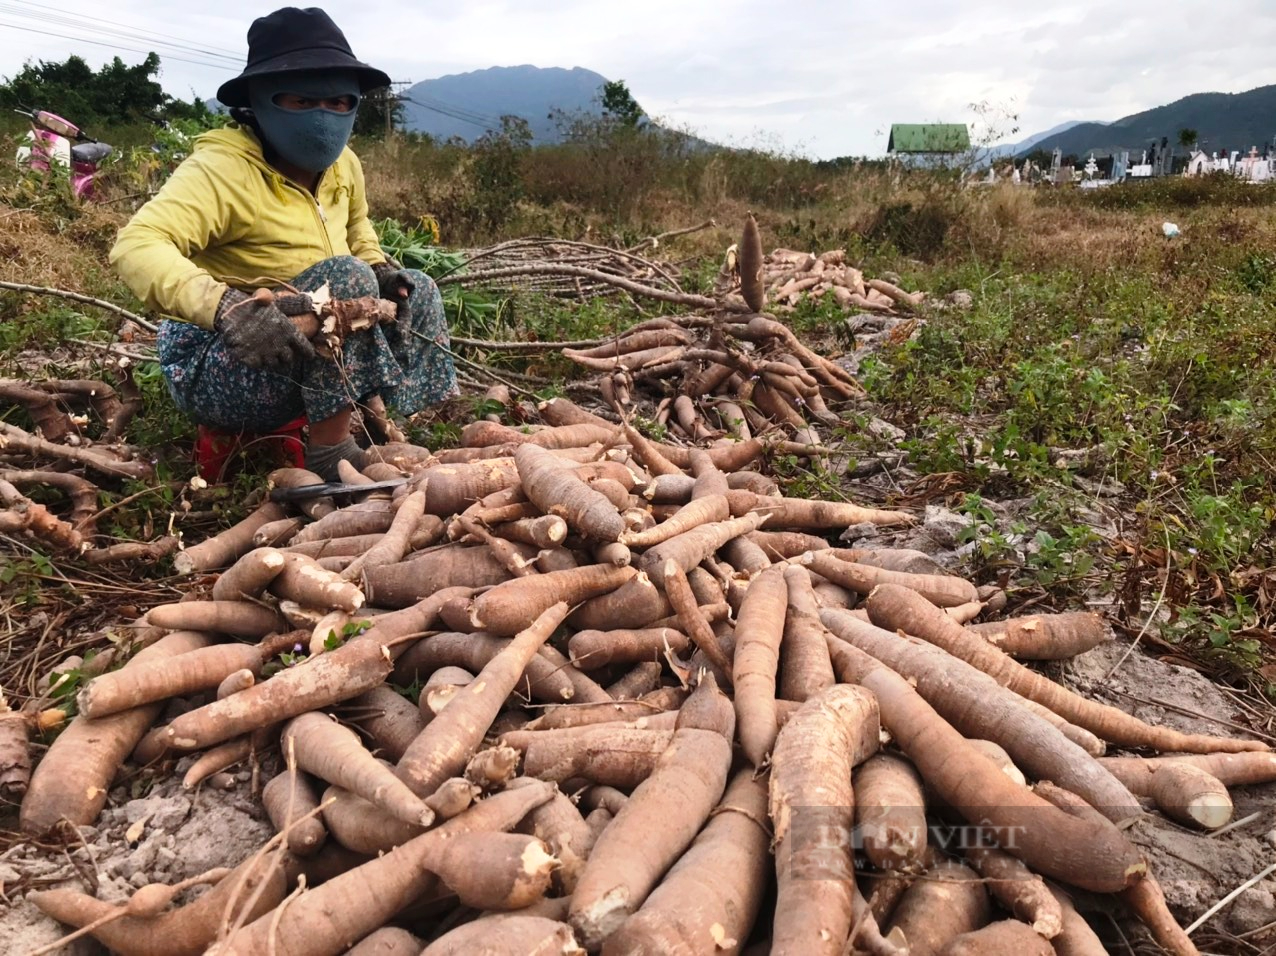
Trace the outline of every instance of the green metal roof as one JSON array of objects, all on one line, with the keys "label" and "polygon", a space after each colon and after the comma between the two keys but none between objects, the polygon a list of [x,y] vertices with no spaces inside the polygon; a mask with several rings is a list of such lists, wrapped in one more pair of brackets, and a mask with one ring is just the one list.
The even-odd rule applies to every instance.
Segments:
[{"label": "green metal roof", "polygon": [[970,147],[969,133],[965,124],[892,124],[886,152],[911,153],[954,153],[964,151]]}]

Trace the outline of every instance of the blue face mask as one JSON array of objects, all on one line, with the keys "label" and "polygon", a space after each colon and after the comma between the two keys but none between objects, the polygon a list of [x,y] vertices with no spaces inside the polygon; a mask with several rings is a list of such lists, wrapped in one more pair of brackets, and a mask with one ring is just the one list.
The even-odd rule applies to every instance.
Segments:
[{"label": "blue face mask", "polygon": [[[309,172],[322,172],[335,162],[351,136],[356,116],[360,89],[357,75],[351,71],[303,71],[257,77],[252,80],[249,90],[250,105],[265,140],[278,156],[287,162]],[[304,110],[292,110],[278,105],[273,100],[281,93],[296,94],[308,99],[321,100],[344,96],[354,97],[355,108],[345,113],[320,107]]]}]

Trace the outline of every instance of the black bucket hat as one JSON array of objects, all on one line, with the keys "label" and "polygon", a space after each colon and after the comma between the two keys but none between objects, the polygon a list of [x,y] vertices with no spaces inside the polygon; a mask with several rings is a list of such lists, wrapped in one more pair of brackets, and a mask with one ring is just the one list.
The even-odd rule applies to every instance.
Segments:
[{"label": "black bucket hat", "polygon": [[216,93],[219,102],[229,107],[245,107],[249,105],[248,89],[251,77],[305,70],[340,69],[353,70],[358,72],[361,92],[388,86],[392,82],[387,74],[356,59],[343,33],[323,9],[286,7],[253,21],[247,35],[249,49],[246,66],[241,74],[223,84]]}]

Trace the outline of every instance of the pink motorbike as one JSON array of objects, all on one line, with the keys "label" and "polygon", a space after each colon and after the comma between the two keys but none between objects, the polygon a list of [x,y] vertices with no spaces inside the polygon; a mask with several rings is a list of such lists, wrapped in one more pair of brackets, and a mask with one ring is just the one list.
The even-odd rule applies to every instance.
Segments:
[{"label": "pink motorbike", "polygon": [[79,127],[57,115],[43,110],[15,110],[31,120],[32,128],[26,135],[26,144],[18,148],[16,158],[18,163],[38,172],[46,172],[55,164],[70,170],[70,180],[73,194],[82,201],[92,198],[95,178],[101,163],[112,151],[112,147],[85,134]]}]

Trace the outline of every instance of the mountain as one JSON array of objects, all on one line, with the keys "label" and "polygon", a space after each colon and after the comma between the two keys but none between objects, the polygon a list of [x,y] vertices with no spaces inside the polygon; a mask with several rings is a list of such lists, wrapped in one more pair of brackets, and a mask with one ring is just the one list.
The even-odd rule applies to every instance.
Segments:
[{"label": "mountain", "polygon": [[1198,141],[1209,150],[1239,150],[1243,152],[1271,141],[1276,129],[1276,84],[1237,94],[1213,93],[1194,94],[1174,102],[1125,117],[1108,124],[1084,123],[1045,138],[1026,148],[1021,143],[1016,156],[1035,149],[1051,151],[1057,147],[1066,155],[1082,156],[1092,151],[1102,156],[1118,150],[1140,151],[1164,137],[1177,148],[1180,129],[1194,129],[1198,134]]},{"label": "mountain", "polygon": [[490,129],[500,129],[500,116],[510,114],[520,116],[528,121],[535,143],[550,143],[558,140],[558,133],[550,114],[555,111],[601,114],[601,88],[608,80],[598,73],[578,67],[570,69],[522,66],[496,67],[417,82],[403,93],[405,128],[445,140],[455,136],[471,142]]},{"label": "mountain", "polygon": [[[1032,135],[1016,143],[993,146],[988,151],[988,159],[1002,159],[1023,154],[1031,150],[1041,141],[1069,130],[1083,123],[1085,121],[1069,121],[1046,130]],[[1093,125],[1107,125],[1101,123],[1097,123]]]},{"label": "mountain", "polygon": [[[1060,124],[1048,130],[1029,137],[1016,144],[1015,148],[1016,154],[1029,151],[1042,141],[1053,136],[1059,135],[1085,123],[1086,122],[1073,120]],[[1101,126],[1106,126],[1106,123],[1094,122],[1088,125]]]}]

